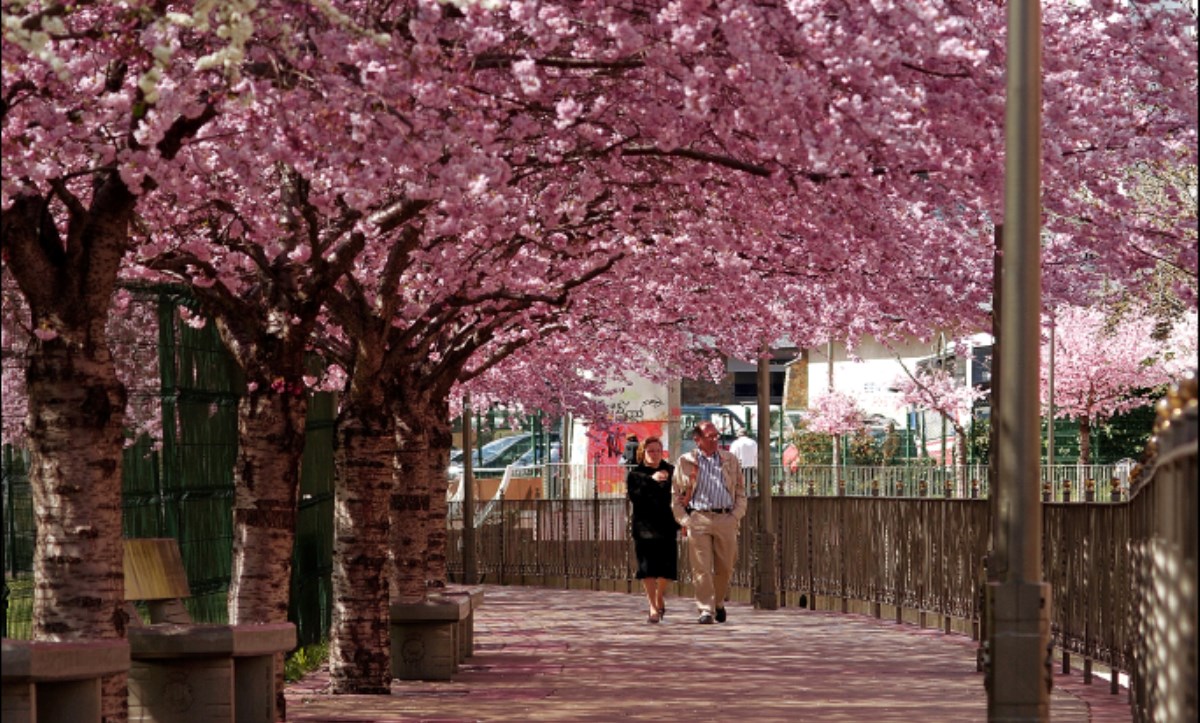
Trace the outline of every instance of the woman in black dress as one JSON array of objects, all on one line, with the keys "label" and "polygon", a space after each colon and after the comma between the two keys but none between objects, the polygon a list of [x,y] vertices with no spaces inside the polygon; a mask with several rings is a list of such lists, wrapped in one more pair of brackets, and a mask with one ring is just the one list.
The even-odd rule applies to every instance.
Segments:
[{"label": "woman in black dress", "polygon": [[636,577],[642,581],[650,608],[648,623],[658,623],[665,611],[664,597],[667,586],[677,578],[677,549],[676,540],[679,527],[671,511],[671,480],[674,467],[663,459],[663,446],[660,438],[651,436],[643,440],[637,453],[637,464],[628,470],[626,482],[627,496],[632,506],[630,530],[634,541],[637,566]]}]

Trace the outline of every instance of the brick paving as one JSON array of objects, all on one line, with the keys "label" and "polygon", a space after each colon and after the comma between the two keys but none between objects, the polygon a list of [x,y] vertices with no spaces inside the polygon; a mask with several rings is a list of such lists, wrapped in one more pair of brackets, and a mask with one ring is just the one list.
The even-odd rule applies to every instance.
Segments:
[{"label": "brick paving", "polygon": [[[786,608],[765,612],[740,603],[730,603],[728,623],[698,626],[692,601],[670,596],[665,621],[648,625],[643,597],[632,594],[485,585],[485,603],[476,613],[476,651],[449,682],[393,682],[391,696],[334,696],[327,693],[327,671],[318,671],[287,688],[288,720],[310,723],[516,721],[680,721],[906,721],[986,721],[987,705],[982,675],[975,672],[975,642],[968,637],[869,617]],[[1105,679],[1086,686],[1078,670],[1064,676],[1056,670],[1050,713],[1053,721],[1131,721],[1125,688],[1113,696]]]}]

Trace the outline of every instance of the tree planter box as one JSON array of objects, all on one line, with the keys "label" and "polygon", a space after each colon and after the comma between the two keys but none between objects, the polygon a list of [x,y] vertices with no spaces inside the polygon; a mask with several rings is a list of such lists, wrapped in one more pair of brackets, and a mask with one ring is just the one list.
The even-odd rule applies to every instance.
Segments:
[{"label": "tree planter box", "polygon": [[471,613],[471,600],[466,596],[434,597],[422,602],[394,604],[390,606],[390,642],[393,677],[403,680],[449,680],[457,668],[459,658],[461,626]]},{"label": "tree planter box", "polygon": [[448,588],[442,592],[440,596],[455,599],[467,599],[470,603],[470,608],[465,619],[460,622],[458,658],[460,664],[473,655],[473,631],[474,613],[484,602],[484,591],[480,588]]},{"label": "tree planter box", "polygon": [[129,721],[191,723],[226,721],[272,723],[276,718],[276,684],[274,672],[275,654],[293,649],[296,643],[295,627],[292,623],[231,625],[165,623],[129,629],[128,635],[132,658],[129,679]]},{"label": "tree planter box", "polygon": [[47,642],[4,639],[2,651],[2,697],[0,709],[5,723],[86,723],[99,722],[101,718],[101,677],[130,670],[130,645],[120,639],[70,642]]}]

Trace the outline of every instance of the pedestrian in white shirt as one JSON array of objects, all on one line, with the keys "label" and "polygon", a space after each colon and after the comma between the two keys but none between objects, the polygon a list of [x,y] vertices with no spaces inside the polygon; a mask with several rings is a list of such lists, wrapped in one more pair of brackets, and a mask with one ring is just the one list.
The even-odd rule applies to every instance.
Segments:
[{"label": "pedestrian in white shirt", "polygon": [[758,459],[758,450],[756,441],[748,436],[745,428],[738,428],[736,438],[728,450],[737,458],[742,469],[743,475],[752,496],[756,494],[756,475]]}]

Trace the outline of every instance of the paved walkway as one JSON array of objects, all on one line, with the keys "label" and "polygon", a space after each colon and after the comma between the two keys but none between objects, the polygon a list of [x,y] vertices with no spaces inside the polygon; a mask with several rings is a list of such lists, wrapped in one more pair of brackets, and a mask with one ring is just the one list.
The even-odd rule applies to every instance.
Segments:
[{"label": "paved walkway", "polygon": [[[669,597],[667,618],[659,625],[648,625],[642,596],[617,593],[485,586],[485,603],[476,613],[476,651],[450,682],[394,682],[391,696],[334,696],[326,693],[327,674],[321,670],[288,688],[288,720],[327,723],[423,721],[611,721],[622,719],[653,721],[853,721],[923,723],[935,721],[985,721],[987,708],[982,675],[975,672],[975,643],[965,636],[861,616],[787,609],[763,612],[739,603],[730,604],[727,624],[698,626],[691,601]],[[1105,679],[1085,686],[1079,672],[1055,676],[1051,714],[1053,721],[1131,721],[1125,689],[1113,696]]]}]

